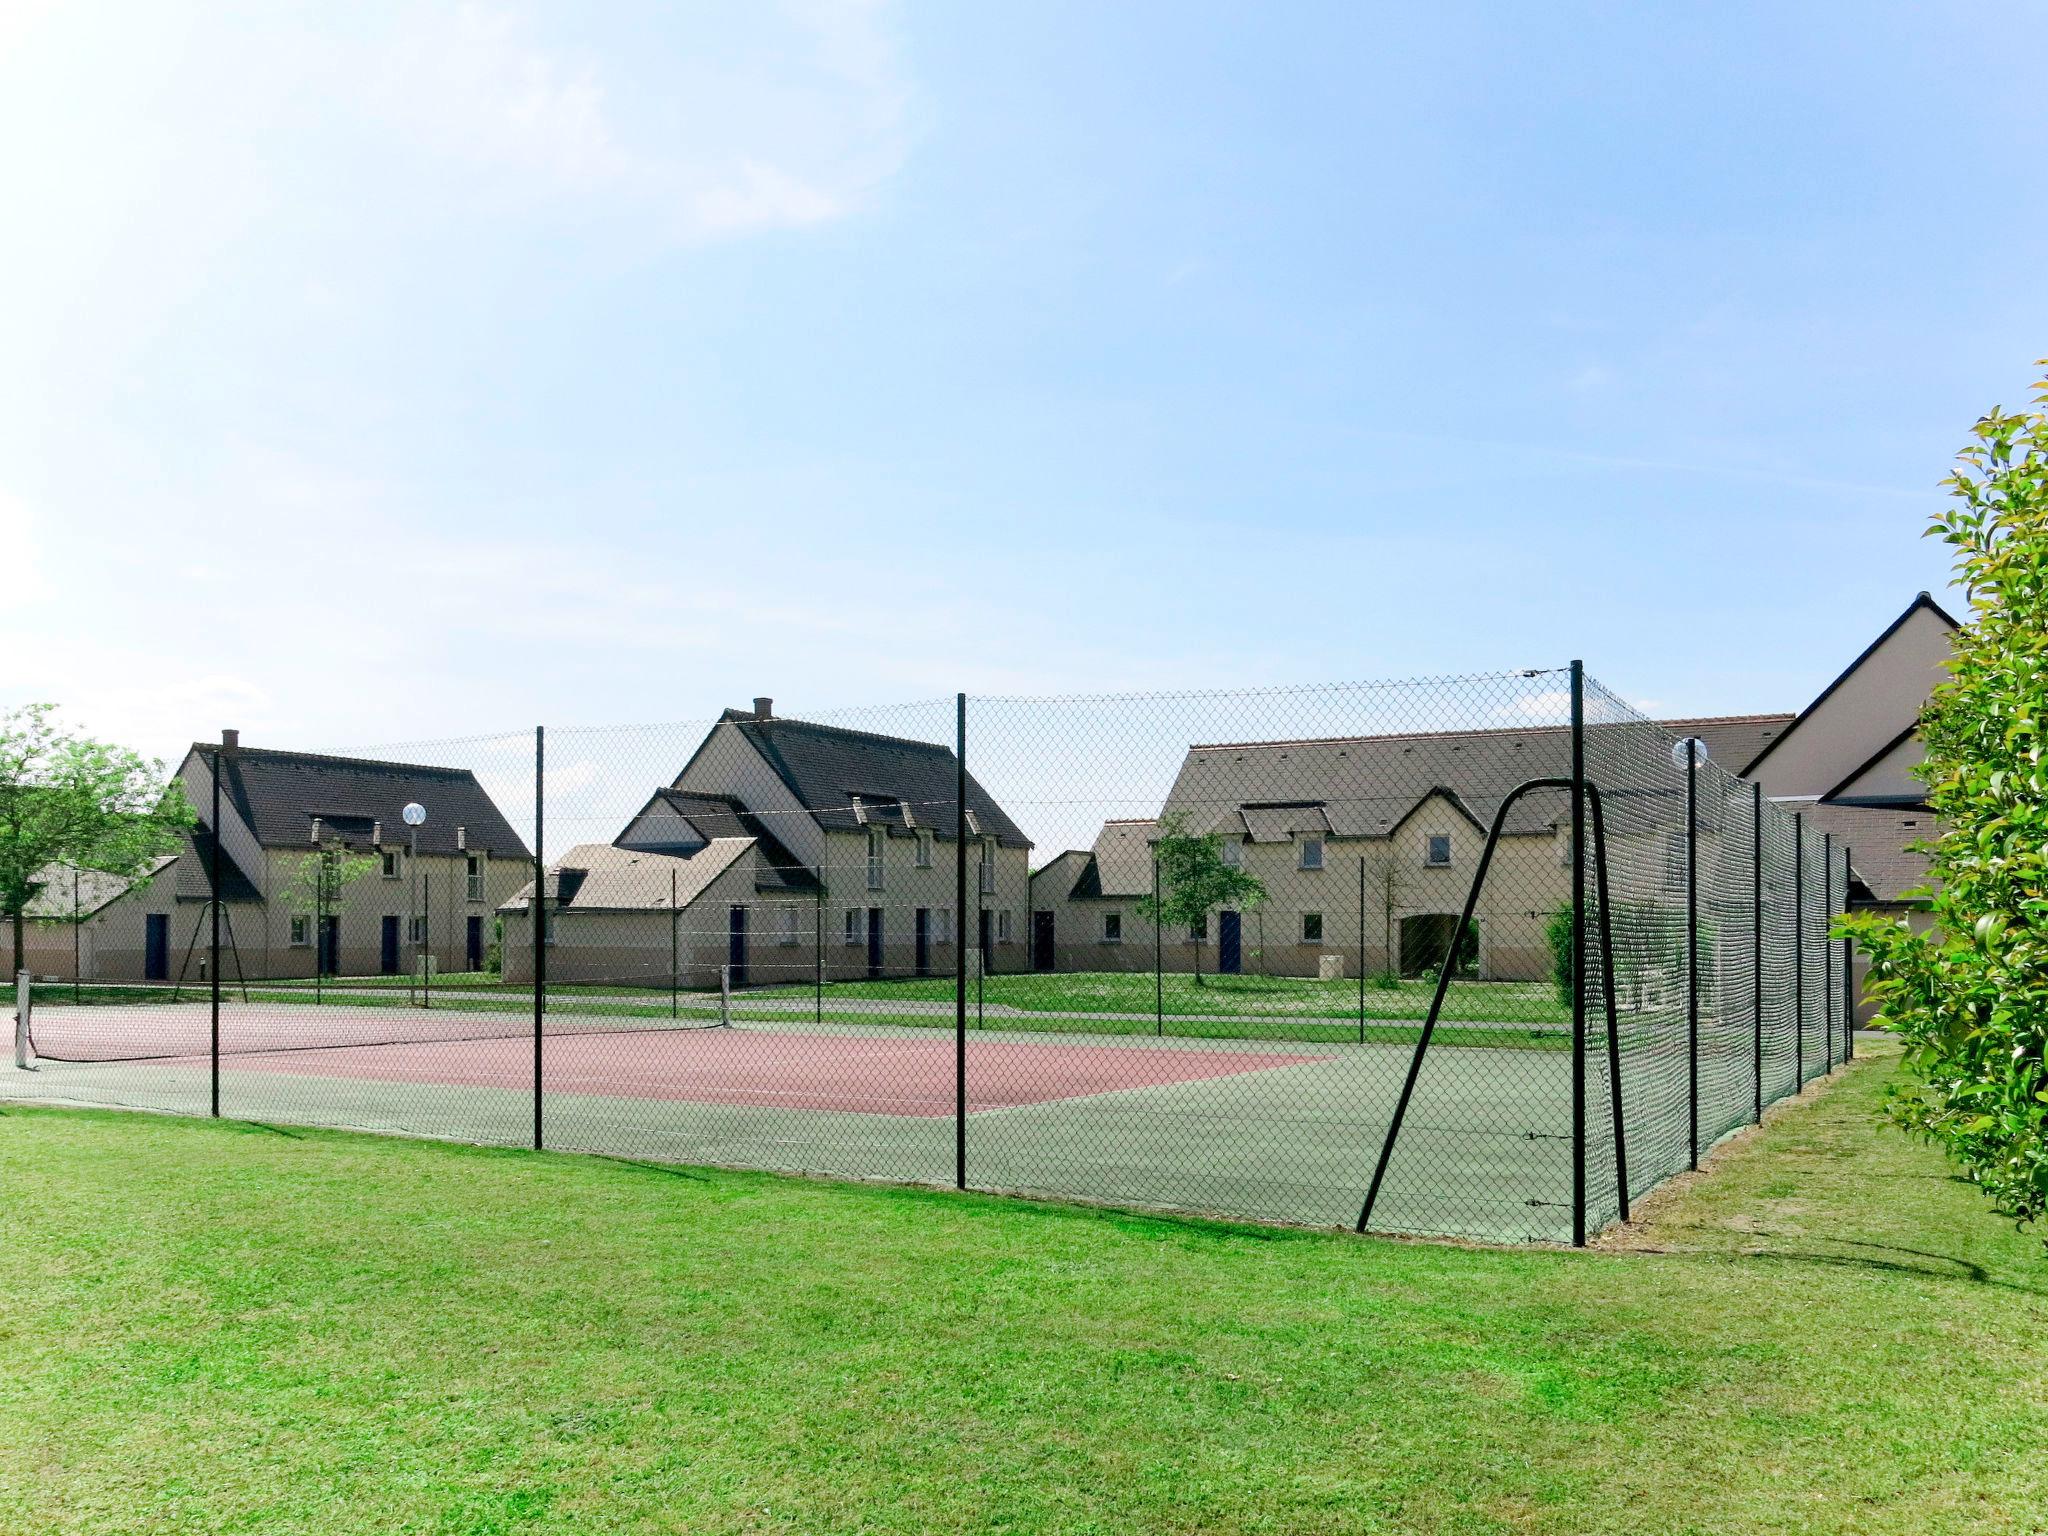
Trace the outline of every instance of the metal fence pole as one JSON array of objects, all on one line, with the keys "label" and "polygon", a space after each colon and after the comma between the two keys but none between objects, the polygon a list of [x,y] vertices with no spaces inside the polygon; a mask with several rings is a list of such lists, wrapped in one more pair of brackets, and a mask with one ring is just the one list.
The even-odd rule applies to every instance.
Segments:
[{"label": "metal fence pole", "polygon": [[1760,1124],[1763,1110],[1763,1018],[1765,957],[1763,923],[1763,798],[1760,784],[1751,783],[1751,793],[1753,814],[1752,873],[1753,960],[1752,973],[1754,1120]]},{"label": "metal fence pole", "polygon": [[1363,1044],[1366,1038],[1366,976],[1367,962],[1366,939],[1366,859],[1362,854],[1359,863],[1358,919],[1359,950],[1357,984],[1358,1002],[1358,1043]]},{"label": "metal fence pole", "polygon": [[545,885],[544,834],[544,726],[535,727],[534,796],[533,900],[530,905],[533,952],[532,1015],[533,1072],[532,1139],[536,1151],[543,1147],[543,1053],[546,976],[547,907]]},{"label": "metal fence pole", "polygon": [[1156,850],[1152,862],[1152,912],[1154,931],[1155,1015],[1155,1035],[1163,1037],[1163,939],[1164,917],[1160,907],[1160,867]]},{"label": "metal fence pole", "polygon": [[217,748],[212,755],[211,795],[212,835],[209,852],[210,916],[209,959],[210,1033],[210,1114],[216,1119],[220,1114],[220,953],[222,876],[221,868],[222,816],[221,781],[224,754]]},{"label": "metal fence pole", "polygon": [[955,1120],[956,1188],[966,1188],[966,968],[967,940],[965,919],[967,895],[967,788],[966,751],[967,701],[964,691],[956,695],[956,725],[955,908],[958,918],[955,927]]},{"label": "metal fence pole", "polygon": [[672,866],[670,874],[671,982],[671,1016],[674,1020],[679,1014],[679,940],[678,883],[676,872]]},{"label": "metal fence pole", "polygon": [[[1833,952],[1824,929],[1821,944],[1823,971],[1820,992],[1819,1018],[1824,1052],[1824,1067],[1831,1072],[1834,1063],[1833,1032],[1828,1022],[1829,1000],[1832,994],[1830,983],[1832,979]],[[1822,914],[1830,926],[1834,915],[1832,841],[1831,834],[1824,834],[1822,863],[1823,885]]]},{"label": "metal fence pole", "polygon": [[1686,744],[1686,942],[1689,1138],[1690,1166],[1697,1169],[1699,1160],[1699,954],[1697,864],[1697,738],[1688,737]]},{"label": "metal fence pole", "polygon": [[[1841,942],[1843,961],[1843,994],[1844,1062],[1854,1059],[1855,993],[1853,966],[1853,941],[1845,937]],[[1850,902],[1849,890],[1853,877],[1852,850],[1846,845],[1843,852],[1844,887],[1843,906],[1846,915]]]},{"label": "metal fence pole", "polygon": [[1572,1181],[1573,1245],[1584,1246],[1587,1234],[1586,1101],[1586,942],[1584,698],[1584,663],[1575,659],[1570,663],[1571,809],[1572,863],[1572,1095],[1571,1099],[1573,1164]]},{"label": "metal fence pole", "polygon": [[1794,897],[1793,926],[1795,1028],[1794,1032],[1795,1056],[1794,1093],[1802,1091],[1804,1084],[1804,987],[1805,965],[1804,926],[1804,862],[1803,813],[1793,815],[1794,833]]},{"label": "metal fence pole", "polygon": [[822,1025],[822,1003],[824,980],[824,909],[826,893],[824,863],[816,866],[817,890],[814,906],[814,1023]]}]

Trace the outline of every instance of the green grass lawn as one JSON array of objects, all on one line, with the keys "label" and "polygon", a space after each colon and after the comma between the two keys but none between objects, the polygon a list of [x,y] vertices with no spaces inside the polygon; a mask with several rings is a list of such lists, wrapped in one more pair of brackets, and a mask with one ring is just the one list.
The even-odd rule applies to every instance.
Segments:
[{"label": "green grass lawn", "polygon": [[1865,1062],[1817,1100],[1794,1105],[1623,1239],[1637,1252],[1492,1251],[1255,1228],[953,1195],[110,1113],[9,1109],[1,1116],[0,1529],[11,1532],[1525,1532],[2041,1532],[2048,1507],[2048,1266],[2038,1240],[2012,1233],[1933,1154],[1873,1122],[1884,1062]]}]

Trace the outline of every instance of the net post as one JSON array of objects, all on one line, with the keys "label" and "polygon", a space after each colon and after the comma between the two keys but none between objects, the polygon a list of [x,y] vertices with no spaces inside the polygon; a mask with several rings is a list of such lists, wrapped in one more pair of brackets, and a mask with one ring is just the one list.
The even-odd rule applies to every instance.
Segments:
[{"label": "net post", "polygon": [[967,953],[966,914],[967,883],[966,820],[967,773],[966,766],[967,696],[964,692],[956,694],[955,910],[957,915],[954,934],[955,1010],[955,1187],[966,1188],[966,1124],[967,1102],[966,1067],[966,957]]},{"label": "net post", "polygon": [[1573,1246],[1584,1247],[1587,1234],[1586,1101],[1586,957],[1584,693],[1583,661],[1575,659],[1570,664],[1570,715],[1572,866],[1572,1072],[1571,1099]]},{"label": "net post", "polygon": [[1804,991],[1805,969],[1804,924],[1804,844],[1803,813],[1794,813],[1794,904],[1793,923],[1795,1043],[1795,1071],[1794,1094],[1802,1092],[1804,1085]]},{"label": "net post", "polygon": [[544,726],[536,726],[534,740],[534,798],[533,899],[530,905],[533,974],[532,987],[533,1098],[532,1103],[532,1140],[535,1151],[543,1148],[543,1052],[546,981],[546,939],[547,911],[545,889],[544,825],[545,799],[545,751]]},{"label": "net post", "polygon": [[32,977],[30,970],[24,969],[17,973],[15,988],[16,994],[16,1008],[14,1022],[14,1063],[17,1069],[27,1070],[29,1066],[30,1032],[30,1015],[33,1004]]},{"label": "net post", "polygon": [[1765,959],[1763,925],[1763,797],[1760,783],[1752,782],[1752,924],[1753,952],[1752,961],[1753,1049],[1753,1120],[1760,1125],[1763,1111],[1763,1010],[1764,988],[1763,974]]},{"label": "net post", "polygon": [[1689,1146],[1691,1168],[1697,1169],[1699,1164],[1699,951],[1697,861],[1697,737],[1686,738],[1686,936]]},{"label": "net post", "polygon": [[217,1119],[220,1114],[220,965],[221,869],[221,781],[223,753],[217,746],[212,755],[211,792],[212,835],[209,854],[210,917],[209,958],[210,1056],[210,1116]]}]

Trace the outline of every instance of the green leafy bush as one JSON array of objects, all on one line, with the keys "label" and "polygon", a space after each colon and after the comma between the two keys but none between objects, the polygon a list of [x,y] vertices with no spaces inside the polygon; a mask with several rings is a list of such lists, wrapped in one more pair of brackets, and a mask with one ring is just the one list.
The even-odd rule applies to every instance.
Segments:
[{"label": "green leafy bush", "polygon": [[[1970,622],[1955,636],[1950,678],[1936,690],[1921,720],[1927,759],[1920,770],[1936,820],[1927,903],[1935,926],[1919,933],[1882,914],[1857,914],[1838,927],[1869,954],[1880,1020],[1906,1041],[1907,1078],[1888,1099],[1895,1120],[1941,1146],[2002,1211],[2023,1225],[2040,1219],[2048,1201],[2048,828],[2048,771],[2041,760],[2048,741],[2048,410],[2009,414],[1996,408],[1979,422],[1948,483],[1953,499],[1927,530],[1953,546],[1957,576],[1970,593]],[[2048,408],[2048,380],[2036,386],[2035,406]]]},{"label": "green leafy bush", "polygon": [[1545,935],[1551,954],[1551,977],[1560,1006],[1571,1007],[1574,995],[1574,910],[1568,903],[1554,911],[1546,924]]}]

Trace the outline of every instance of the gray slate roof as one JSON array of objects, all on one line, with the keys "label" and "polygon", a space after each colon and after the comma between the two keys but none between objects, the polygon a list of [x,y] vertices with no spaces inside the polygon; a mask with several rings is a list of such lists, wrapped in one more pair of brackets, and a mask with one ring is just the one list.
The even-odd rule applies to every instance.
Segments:
[{"label": "gray slate roof", "polygon": [[[735,797],[664,788],[656,792],[654,800],[668,807],[697,834],[698,846],[719,840],[752,839],[759,847],[763,866],[756,884],[758,890],[780,889],[809,892],[817,889],[816,873],[797,862],[793,854],[771,832],[763,819],[753,814]],[[652,850],[687,856],[692,850],[680,845]]]},{"label": "gray slate roof", "polygon": [[[672,889],[675,897],[673,910],[682,910],[752,848],[751,838],[719,838],[686,857],[620,848],[609,844],[577,844],[550,865],[545,878],[550,906],[561,911],[670,912]],[[525,911],[530,901],[534,883],[530,881],[499,909]]]},{"label": "gray slate roof", "polygon": [[1939,831],[1935,817],[1927,811],[1908,808],[1875,808],[1826,802],[1783,802],[1785,809],[1803,813],[1809,835],[1832,835],[1837,847],[1849,847],[1853,873],[1879,902],[1898,902],[1928,882],[1929,857],[1902,845],[1935,837]]},{"label": "gray slate roof", "polygon": [[208,761],[219,750],[223,767],[223,791],[264,847],[311,848],[312,818],[321,817],[323,830],[357,848],[368,847],[375,824],[381,822],[386,844],[404,844],[411,829],[403,825],[401,811],[409,801],[427,808],[430,819],[417,833],[421,853],[451,854],[457,851],[456,828],[464,828],[468,848],[500,858],[530,858],[526,847],[470,770],[246,747],[223,750],[210,743],[196,743],[191,750]]},{"label": "gray slate roof", "polygon": [[[200,825],[184,834],[182,850],[176,857],[174,873],[176,899],[183,901],[207,901],[213,896],[211,880],[212,859],[215,839],[211,831]],[[254,902],[262,900],[258,889],[223,846],[221,853],[221,900],[234,902]]]},{"label": "gray slate roof", "polygon": [[[780,717],[755,718],[750,711],[727,710],[721,722],[737,728],[771,766],[823,829],[854,831],[871,824],[932,831],[939,840],[950,839],[955,822],[957,758],[951,747]],[[967,780],[967,812],[971,832],[996,837],[1003,846],[1029,848],[1031,841],[969,772]]]},{"label": "gray slate roof", "polygon": [[1796,717],[1788,712],[1777,713],[1661,720],[1657,724],[1676,737],[1696,736],[1706,743],[1709,757],[1722,768],[1738,776],[1789,728]]},{"label": "gray slate roof", "polygon": [[121,876],[61,863],[50,863],[38,871],[32,883],[33,891],[22,914],[30,920],[69,920],[75,910],[81,918],[89,917],[114,900],[152,879],[175,861],[176,855],[167,855],[153,860],[138,877]]}]

